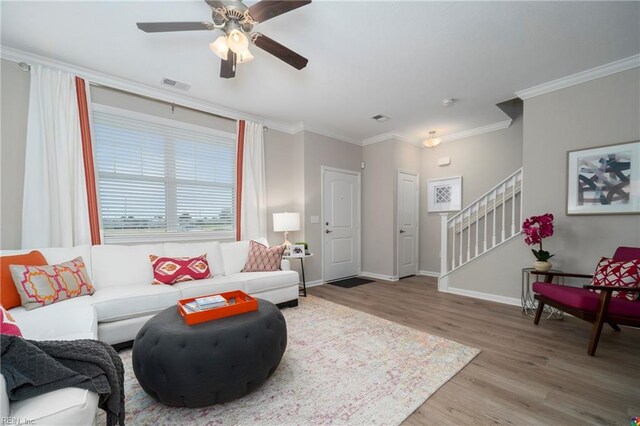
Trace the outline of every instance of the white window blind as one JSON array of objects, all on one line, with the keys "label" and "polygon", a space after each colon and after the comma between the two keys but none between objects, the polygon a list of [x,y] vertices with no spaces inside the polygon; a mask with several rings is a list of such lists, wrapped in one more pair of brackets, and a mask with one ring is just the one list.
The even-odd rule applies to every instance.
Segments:
[{"label": "white window blind", "polygon": [[183,237],[224,238],[233,235],[235,227],[235,156],[236,144],[234,135],[184,123],[94,104],[93,119],[95,139],[94,148],[96,161],[100,207],[105,242],[179,239]]}]

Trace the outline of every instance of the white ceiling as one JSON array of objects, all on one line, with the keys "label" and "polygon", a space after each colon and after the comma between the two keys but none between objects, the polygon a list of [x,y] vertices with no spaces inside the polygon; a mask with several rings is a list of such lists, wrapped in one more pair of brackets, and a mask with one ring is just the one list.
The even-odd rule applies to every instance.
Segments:
[{"label": "white ceiling", "polygon": [[[190,84],[191,97],[287,123],[303,122],[305,127],[360,140],[387,132],[395,132],[422,139],[431,129],[445,135],[502,121],[507,118],[494,104],[514,97],[514,92],[640,53],[640,2],[461,2],[319,1],[261,24],[255,28],[310,59],[308,67],[300,72],[253,46],[255,61],[238,66],[235,80],[219,79],[220,60],[207,49],[218,33],[198,32],[147,34],[136,29],[136,21],[191,21],[210,20],[210,10],[204,1],[111,2],[15,2],[2,0],[1,44],[156,87],[163,76]],[[458,100],[453,108],[443,109],[439,103],[447,96]],[[368,117],[381,113],[392,119],[382,124]]]}]

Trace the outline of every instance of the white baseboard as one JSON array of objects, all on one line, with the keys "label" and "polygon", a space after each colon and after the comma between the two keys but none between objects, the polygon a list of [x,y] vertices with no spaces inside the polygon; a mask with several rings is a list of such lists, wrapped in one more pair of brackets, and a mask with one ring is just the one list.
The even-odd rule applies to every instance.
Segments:
[{"label": "white baseboard", "polygon": [[322,280],[316,280],[312,281],[306,282],[306,287],[308,288],[323,285],[324,283],[324,281]]},{"label": "white baseboard", "polygon": [[428,276],[438,278],[440,277],[440,273],[439,272],[423,270],[419,270],[418,273],[418,275],[423,276]]},{"label": "white baseboard", "polygon": [[398,281],[398,276],[389,276],[363,271],[359,274],[362,276],[371,278],[379,280],[390,281]]},{"label": "white baseboard", "polygon": [[445,290],[441,290],[444,292],[479,299],[515,306],[521,306],[521,300],[518,298],[514,298],[491,294],[474,291],[470,290],[449,287]]}]

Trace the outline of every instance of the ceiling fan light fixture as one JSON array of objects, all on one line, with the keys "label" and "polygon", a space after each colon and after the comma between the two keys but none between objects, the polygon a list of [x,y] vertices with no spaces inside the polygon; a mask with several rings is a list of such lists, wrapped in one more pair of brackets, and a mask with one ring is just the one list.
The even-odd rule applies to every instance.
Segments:
[{"label": "ceiling fan light fixture", "polygon": [[237,63],[246,63],[254,59],[254,57],[248,49],[247,49],[238,54],[237,59]]},{"label": "ceiling fan light fixture", "polygon": [[229,33],[227,42],[230,49],[238,55],[247,50],[249,45],[249,41],[247,37],[244,33],[237,29],[232,29]]},{"label": "ceiling fan light fixture", "polygon": [[214,53],[223,60],[228,60],[228,52],[229,48],[227,38],[228,37],[224,35],[219,37],[213,42],[209,44],[209,46],[213,53]]}]

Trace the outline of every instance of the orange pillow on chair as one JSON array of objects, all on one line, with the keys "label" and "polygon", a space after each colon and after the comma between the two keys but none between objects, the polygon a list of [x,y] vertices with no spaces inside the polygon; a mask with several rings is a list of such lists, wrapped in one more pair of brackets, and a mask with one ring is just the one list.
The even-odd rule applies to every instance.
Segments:
[{"label": "orange pillow on chair", "polygon": [[21,300],[14,283],[9,266],[14,265],[39,266],[47,265],[47,261],[39,251],[30,251],[32,252],[20,255],[2,256],[0,258],[0,304],[6,309],[10,309],[17,306],[21,306]]}]

